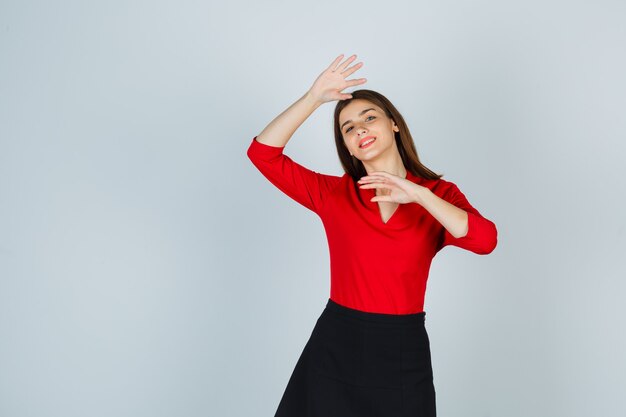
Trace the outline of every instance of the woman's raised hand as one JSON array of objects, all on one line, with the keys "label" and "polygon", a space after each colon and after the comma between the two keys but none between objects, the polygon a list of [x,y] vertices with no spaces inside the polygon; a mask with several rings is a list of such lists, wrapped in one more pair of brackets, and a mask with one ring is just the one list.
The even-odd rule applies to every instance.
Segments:
[{"label": "woman's raised hand", "polygon": [[352,94],[340,92],[346,88],[365,83],[365,78],[346,80],[347,77],[359,69],[364,64],[360,62],[346,69],[346,68],[357,56],[353,55],[343,62],[339,64],[344,55],[342,53],[333,61],[331,65],[322,72],[315,81],[309,90],[309,92],[315,100],[321,103],[337,100],[343,100],[352,98]]}]

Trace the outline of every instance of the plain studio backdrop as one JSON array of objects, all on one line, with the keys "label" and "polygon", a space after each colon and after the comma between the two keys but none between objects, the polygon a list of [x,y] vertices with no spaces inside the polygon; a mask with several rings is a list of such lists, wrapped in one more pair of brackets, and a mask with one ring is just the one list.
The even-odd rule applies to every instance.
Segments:
[{"label": "plain studio backdrop", "polygon": [[[405,116],[423,163],[460,187],[472,204],[498,227],[498,247],[486,257],[448,246],[433,259],[426,296],[426,324],[431,342],[438,412],[442,416],[485,417],[622,417],[626,409],[626,302],[625,156],[626,126],[626,4],[622,1],[483,1],[218,2],[214,1],[13,1],[0,4],[0,416],[7,417],[273,416],[288,379],[329,294],[329,254],[322,223],[316,215],[272,187],[245,155],[252,138],[307,90],[321,71],[342,53],[365,63],[351,78],[368,78],[364,86],[385,94]],[[334,102],[322,105],[293,136],[284,154],[315,171],[342,176],[331,129]]]}]

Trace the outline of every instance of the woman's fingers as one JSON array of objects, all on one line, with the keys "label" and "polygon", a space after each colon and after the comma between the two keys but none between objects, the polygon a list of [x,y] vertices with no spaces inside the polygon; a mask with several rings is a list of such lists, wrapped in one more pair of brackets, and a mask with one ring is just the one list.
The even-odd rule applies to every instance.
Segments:
[{"label": "woman's fingers", "polygon": [[376,196],[369,200],[372,202],[382,202],[380,201],[387,202],[397,202],[389,196]]},{"label": "woman's fingers", "polygon": [[377,183],[371,183],[367,184],[361,184],[358,186],[362,189],[379,188],[390,188],[390,185]]},{"label": "woman's fingers", "polygon": [[340,62],[344,55],[342,54],[340,54],[330,65],[327,69],[330,69],[331,71],[335,71],[336,69],[337,64]]},{"label": "woman's fingers", "polygon": [[360,189],[371,188],[394,189],[397,189],[398,187],[397,185],[390,182],[385,183],[379,182],[370,182],[368,183],[363,183],[359,184]]},{"label": "woman's fingers", "polygon": [[384,171],[376,171],[360,178],[359,182],[368,180],[373,179],[380,181],[392,181],[397,178],[401,178],[400,177],[393,174],[388,173]]},{"label": "woman's fingers", "polygon": [[366,83],[365,79],[350,80],[346,82],[345,78],[352,73],[363,64],[359,63],[345,70],[348,65],[356,59],[356,54],[351,56],[343,62],[341,62],[344,56],[342,53],[334,59],[334,60],[327,69],[326,69],[319,75],[310,88],[313,95],[318,101],[323,103],[334,100],[345,100],[353,98],[350,93],[341,93],[345,88],[356,85]]},{"label": "woman's fingers", "polygon": [[360,178],[358,181],[359,182],[381,181],[385,181],[389,179],[388,178],[384,176],[380,175],[377,175],[371,174]]},{"label": "woman's fingers", "polygon": [[362,186],[376,184],[386,184],[381,180],[361,180],[359,181],[358,182],[359,186]]},{"label": "woman's fingers", "polygon": [[341,71],[341,75],[345,78],[346,78],[352,74],[363,66],[363,62],[358,62],[358,63],[349,68],[342,72]]},{"label": "woman's fingers", "polygon": [[349,87],[365,83],[368,80],[365,78],[359,78],[361,79],[347,80],[346,83],[348,84],[348,88]]},{"label": "woman's fingers", "polygon": [[345,61],[344,63],[340,64],[338,68],[336,69],[339,70],[342,74],[343,72],[343,71],[350,63],[356,59],[356,54],[354,54]]}]

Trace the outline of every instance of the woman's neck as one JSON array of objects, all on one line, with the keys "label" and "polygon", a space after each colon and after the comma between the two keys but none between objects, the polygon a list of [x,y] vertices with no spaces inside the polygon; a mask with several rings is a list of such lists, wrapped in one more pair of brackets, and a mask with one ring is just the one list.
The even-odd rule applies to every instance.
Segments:
[{"label": "woman's neck", "polygon": [[405,178],[407,175],[407,171],[398,153],[397,158],[384,160],[380,160],[363,162],[364,167],[368,174],[379,171],[382,171]]}]

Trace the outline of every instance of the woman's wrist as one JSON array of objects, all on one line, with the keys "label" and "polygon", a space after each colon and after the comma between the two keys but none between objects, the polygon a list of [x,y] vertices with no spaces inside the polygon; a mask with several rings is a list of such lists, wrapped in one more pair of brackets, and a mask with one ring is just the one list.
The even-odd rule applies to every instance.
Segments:
[{"label": "woman's wrist", "polygon": [[413,202],[418,204],[423,205],[423,203],[427,197],[427,194],[432,192],[429,188],[419,185],[418,184],[412,196],[412,200]]},{"label": "woman's wrist", "polygon": [[308,90],[305,94],[304,98],[307,103],[308,103],[315,108],[319,107],[324,103],[318,99],[311,91],[312,90]]}]

